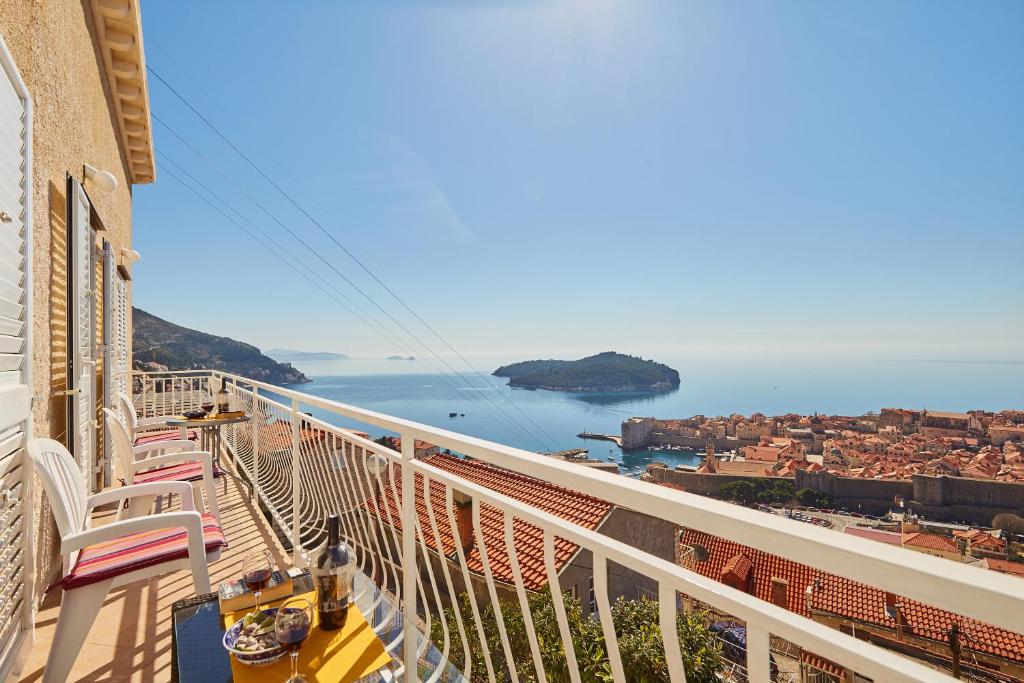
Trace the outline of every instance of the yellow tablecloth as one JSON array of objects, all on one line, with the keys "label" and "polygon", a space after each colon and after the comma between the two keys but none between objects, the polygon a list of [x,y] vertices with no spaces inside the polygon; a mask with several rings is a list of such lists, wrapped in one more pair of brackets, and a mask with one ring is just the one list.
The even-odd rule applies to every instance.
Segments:
[{"label": "yellow tablecloth", "polygon": [[[379,670],[391,661],[391,657],[359,609],[352,605],[349,610],[345,625],[340,630],[326,631],[318,628],[318,619],[315,608],[313,614],[313,629],[299,652],[298,669],[313,683],[350,683]],[[285,681],[290,674],[290,661],[288,656],[268,666],[250,666],[238,663],[232,655],[231,664],[234,683],[247,683]],[[247,609],[224,615],[224,624],[226,628],[245,616],[251,610]],[[293,597],[306,599],[314,604],[315,594],[311,592]],[[280,605],[283,601],[272,602],[268,606]]]}]

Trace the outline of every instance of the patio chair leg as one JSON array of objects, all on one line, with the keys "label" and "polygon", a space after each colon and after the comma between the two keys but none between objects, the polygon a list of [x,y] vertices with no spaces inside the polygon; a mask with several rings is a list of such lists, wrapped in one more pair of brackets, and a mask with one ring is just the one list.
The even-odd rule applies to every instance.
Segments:
[{"label": "patio chair leg", "polygon": [[63,592],[56,629],[49,653],[42,681],[46,683],[61,683],[67,680],[70,672],[81,650],[87,635],[93,624],[113,581],[107,580]]}]

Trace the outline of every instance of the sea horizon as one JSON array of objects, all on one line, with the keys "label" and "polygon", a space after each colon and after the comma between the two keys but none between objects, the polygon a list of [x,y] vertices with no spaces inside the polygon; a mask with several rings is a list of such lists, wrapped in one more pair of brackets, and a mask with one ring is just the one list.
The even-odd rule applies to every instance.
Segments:
[{"label": "sea horizon", "polygon": [[[684,418],[699,414],[711,416],[760,412],[769,416],[789,413],[861,415],[887,407],[958,411],[977,409],[996,411],[1022,407],[1016,388],[1024,384],[1024,365],[993,360],[969,362],[925,362],[919,359],[847,358],[840,362],[828,355],[815,357],[735,357],[717,361],[691,354],[689,358],[654,358],[679,370],[683,380],[678,390],[654,393],[576,393],[508,387],[506,378],[491,376],[492,366],[458,374],[409,370],[417,361],[317,361],[292,364],[314,381],[290,387],[306,393],[535,452],[585,448],[595,460],[619,462],[622,474],[637,477],[651,461],[662,461],[670,466],[696,464],[702,456],[689,450],[624,451],[610,442],[580,439],[577,434],[584,431],[619,435],[621,422],[630,417]],[[324,412],[316,415],[345,427],[364,429],[378,437],[380,430]]]}]

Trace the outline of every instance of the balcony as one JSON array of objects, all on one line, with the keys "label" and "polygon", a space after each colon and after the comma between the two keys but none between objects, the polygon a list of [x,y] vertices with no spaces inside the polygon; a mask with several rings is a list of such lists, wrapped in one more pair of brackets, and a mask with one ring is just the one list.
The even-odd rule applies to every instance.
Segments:
[{"label": "balcony", "polygon": [[[253,421],[224,429],[224,461],[234,474],[217,485],[230,548],[210,569],[214,583],[237,577],[247,549],[269,546],[281,564],[305,565],[324,539],[327,514],[340,513],[344,538],[354,548],[365,580],[360,583],[376,628],[405,680],[594,680],[600,676],[631,680],[625,633],[612,621],[617,601],[653,601],[664,679],[680,683],[692,662],[685,613],[718,626],[710,631],[722,640],[724,665],[715,677],[735,681],[953,681],[944,622],[929,631],[918,621],[957,618],[963,653],[955,660],[963,679],[1005,681],[1024,679],[1024,594],[1019,579],[757,512],[243,378],[212,371],[137,374],[134,401],[140,416],[179,414],[226,384],[236,409],[246,409]],[[73,671],[79,680],[170,680],[170,604],[191,594],[191,581],[174,574],[111,594]],[[23,680],[36,680],[46,655],[58,597],[51,594],[39,616],[34,648]],[[399,437],[394,449],[334,423],[343,421]],[[890,637],[870,624],[873,612],[895,624]],[[784,564],[770,576],[753,574]]]}]

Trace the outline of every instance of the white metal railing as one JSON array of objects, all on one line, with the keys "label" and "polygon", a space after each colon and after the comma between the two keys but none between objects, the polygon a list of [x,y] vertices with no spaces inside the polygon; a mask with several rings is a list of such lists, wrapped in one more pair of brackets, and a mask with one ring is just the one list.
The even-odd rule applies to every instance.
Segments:
[{"label": "white metal railing", "polygon": [[[291,546],[295,563],[302,564],[325,537],[324,520],[331,511],[341,514],[344,538],[355,549],[361,568],[381,590],[374,605],[383,611],[375,626],[405,670],[431,681],[448,679],[453,668],[437,665],[456,661],[461,674],[470,680],[549,680],[522,572],[523,563],[543,562],[561,642],[574,643],[555,558],[556,542],[570,542],[591,555],[596,616],[603,635],[603,667],[618,681],[627,679],[620,657],[609,592],[610,562],[655,580],[668,679],[674,683],[686,680],[675,616],[685,595],[746,623],[746,679],[758,683],[771,680],[770,643],[779,638],[875,681],[955,680],[937,670],[877,647],[691,571],[677,564],[414,458],[416,440],[597,497],[679,527],[694,528],[1015,632],[1024,630],[1024,596],[1019,579],[790,521],[719,501],[543,457],[536,454],[218,371],[135,373],[135,405],[144,416],[174,413],[195,405],[226,383],[235,403],[254,417],[251,422],[225,428],[225,442],[239,471],[250,480],[262,506]],[[456,497],[468,496],[472,507],[471,526],[483,571],[471,572],[457,535],[459,523],[454,515]],[[357,422],[401,436],[400,453],[312,415],[311,411]],[[518,557],[514,535],[517,523],[536,527],[543,536],[543,557]],[[499,512],[504,531],[504,547],[487,547],[480,517],[483,510]],[[564,648],[566,671],[551,678],[576,683],[591,677],[571,646]],[[519,617],[529,648],[514,645],[507,629]],[[495,579],[491,566],[507,560],[514,579],[510,585]],[[469,612],[458,606],[458,595],[469,593]]]}]

